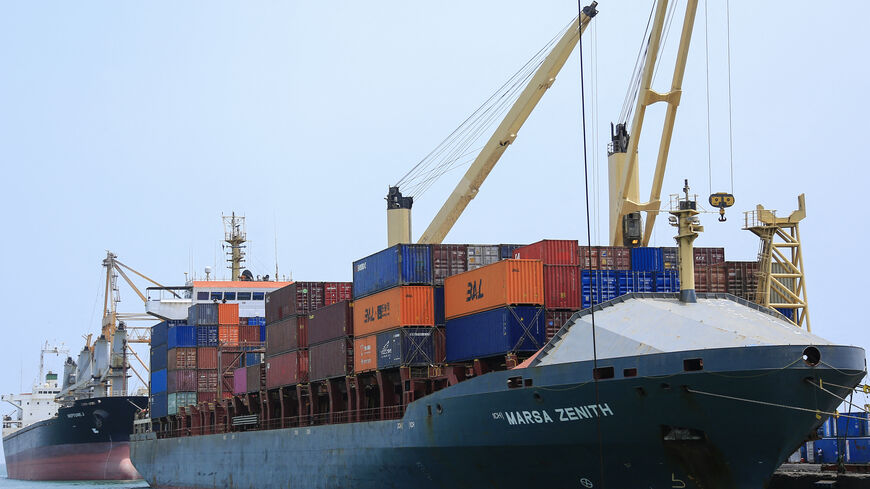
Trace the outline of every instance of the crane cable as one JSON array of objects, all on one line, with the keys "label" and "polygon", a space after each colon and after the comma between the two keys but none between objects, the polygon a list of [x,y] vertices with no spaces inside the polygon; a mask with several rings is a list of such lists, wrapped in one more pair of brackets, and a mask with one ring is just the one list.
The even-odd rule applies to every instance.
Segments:
[{"label": "crane cable", "polygon": [[731,189],[732,196],[734,192],[734,175],[733,152],[732,108],[731,72],[731,54],[730,31],[730,0],[726,0],[726,16],[727,50],[728,87],[728,110],[729,132],[729,151],[730,167]]},{"label": "crane cable", "polygon": [[708,149],[707,154],[709,195],[712,195],[712,169],[711,146],[710,111],[710,90],[709,67],[709,45],[708,40],[709,36],[708,29],[708,1],[704,0],[705,36],[705,42],[706,94],[706,103],[707,143]]}]

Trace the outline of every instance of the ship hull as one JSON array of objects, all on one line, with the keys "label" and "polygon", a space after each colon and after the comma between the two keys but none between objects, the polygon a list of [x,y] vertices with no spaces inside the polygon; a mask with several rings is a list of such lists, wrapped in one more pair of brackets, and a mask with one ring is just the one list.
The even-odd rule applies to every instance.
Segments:
[{"label": "ship hull", "polygon": [[[495,488],[512,487],[729,488],[764,487],[776,468],[824,421],[816,418],[815,411],[832,412],[840,401],[817,388],[818,379],[844,387],[857,384],[865,373],[864,350],[854,347],[819,346],[824,363],[812,367],[801,360],[805,346],[727,348],[600,360],[598,365],[614,367],[615,377],[592,382],[592,362],[578,362],[491,373],[462,382],[410,404],[401,420],[341,424],[158,439],[152,434],[132,436],[131,460],[151,486],[159,488],[403,488]],[[685,371],[685,359],[703,358],[701,371]],[[825,386],[840,397],[850,389]],[[625,377],[626,369],[637,369],[637,376]]]},{"label": "ship hull", "polygon": [[3,438],[3,443],[9,479],[36,480],[129,480],[141,478],[130,461],[129,433],[131,432],[135,413],[147,404],[147,397],[110,397],[88,399],[76,401],[72,406],[59,409],[56,417],[33,424]]}]

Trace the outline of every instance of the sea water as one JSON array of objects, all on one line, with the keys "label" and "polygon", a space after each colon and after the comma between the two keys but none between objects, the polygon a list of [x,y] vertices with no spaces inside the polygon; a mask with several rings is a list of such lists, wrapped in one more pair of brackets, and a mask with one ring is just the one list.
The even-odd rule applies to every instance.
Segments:
[{"label": "sea water", "polygon": [[63,489],[67,488],[86,489],[130,489],[149,488],[148,484],[143,481],[129,481],[109,482],[105,481],[85,482],[81,481],[61,482],[48,482],[24,481],[7,479],[4,471],[0,468],[0,489]]}]

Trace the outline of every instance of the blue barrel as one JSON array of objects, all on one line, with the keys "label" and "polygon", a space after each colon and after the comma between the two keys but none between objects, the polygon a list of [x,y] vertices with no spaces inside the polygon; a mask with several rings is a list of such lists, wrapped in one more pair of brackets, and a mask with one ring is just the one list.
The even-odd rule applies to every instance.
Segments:
[{"label": "blue barrel", "polygon": [[168,333],[168,348],[189,347],[197,347],[197,334],[196,327],[185,325],[176,326],[170,327]]},{"label": "blue barrel", "polygon": [[632,270],[638,271],[665,272],[664,263],[663,248],[641,247],[631,249],[631,262]]},{"label": "blue barrel", "polygon": [[667,270],[655,273],[655,292],[674,293],[679,292],[680,290],[679,272],[676,270]]},{"label": "blue barrel", "polygon": [[166,345],[168,340],[168,324],[165,320],[151,327],[151,336],[150,345],[155,346]]},{"label": "blue barrel", "polygon": [[431,285],[433,281],[431,258],[431,247],[427,245],[418,245],[400,244],[353,262],[353,297],[356,299],[400,285]]},{"label": "blue barrel", "polygon": [[168,348],[166,344],[156,346],[152,345],[150,351],[150,370],[153,371],[164,370],[167,368],[168,358]]},{"label": "blue barrel", "polygon": [[163,370],[151,371],[151,394],[166,393],[167,389],[167,372],[164,368]]},{"label": "blue barrel", "polygon": [[[219,342],[219,326],[196,326],[196,346],[201,346],[205,347],[212,346],[218,346]],[[265,327],[261,327],[261,337],[264,336],[262,330]]]},{"label": "blue barrel", "polygon": [[168,396],[166,392],[153,394],[150,401],[150,415],[152,419],[164,417],[168,415]]},{"label": "blue barrel", "polygon": [[442,334],[440,329],[429,327],[406,327],[377,334],[376,342],[378,353],[377,368],[380,370],[403,366],[425,366],[434,365],[442,362],[437,356],[437,335]]},{"label": "blue barrel", "polygon": [[513,352],[535,352],[544,345],[546,334],[546,315],[543,307],[533,306],[509,306],[452,319],[446,321],[446,348],[447,362],[457,362],[502,355]]},{"label": "blue barrel", "polygon": [[614,299],[620,295],[619,288],[619,271],[605,270],[581,270],[581,307],[587,308],[599,303]]}]

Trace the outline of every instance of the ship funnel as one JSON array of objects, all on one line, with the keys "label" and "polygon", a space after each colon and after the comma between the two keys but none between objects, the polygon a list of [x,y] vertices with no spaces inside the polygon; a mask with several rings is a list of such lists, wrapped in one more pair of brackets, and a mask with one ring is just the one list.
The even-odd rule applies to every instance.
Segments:
[{"label": "ship funnel", "polygon": [[669,223],[673,226],[678,228],[678,235],[674,237],[678,244],[680,283],[680,301],[687,303],[697,303],[694,281],[694,263],[693,242],[704,229],[697,217],[697,195],[690,197],[688,181],[685,180],[682,198],[679,194],[671,195],[671,206]]}]

